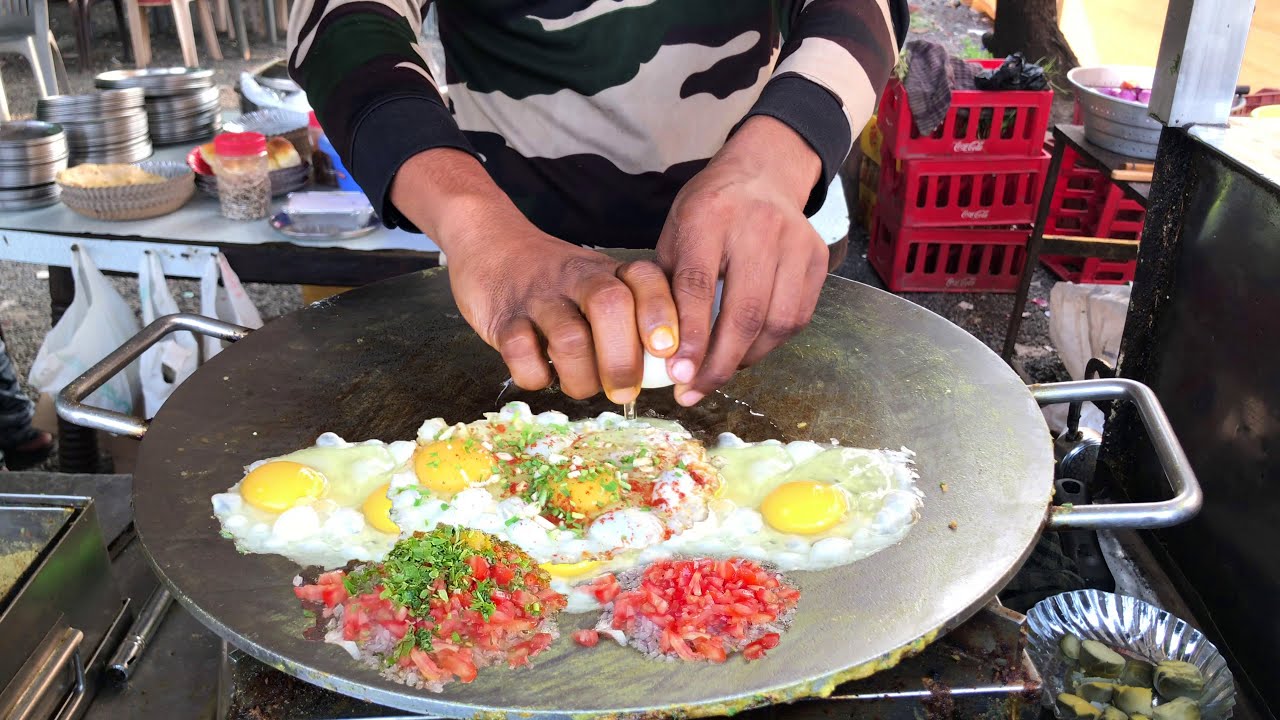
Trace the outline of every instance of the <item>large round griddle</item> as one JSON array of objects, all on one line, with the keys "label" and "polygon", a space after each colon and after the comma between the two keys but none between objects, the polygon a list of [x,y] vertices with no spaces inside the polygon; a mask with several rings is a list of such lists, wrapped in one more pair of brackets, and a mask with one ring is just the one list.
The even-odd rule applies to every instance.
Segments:
[{"label": "large round griddle", "polygon": [[[653,714],[710,715],[832,691],[835,683],[883,669],[962,621],[997,592],[1021,565],[1044,524],[1052,488],[1053,462],[1046,423],[1026,387],[995,354],[963,330],[910,302],[857,283],[829,278],[811,327],[693,411],[681,411],[668,401],[669,391],[648,391],[639,402],[704,433],[735,431],[750,440],[811,438],[868,447],[908,447],[916,452],[925,500],[922,518],[903,542],[859,563],[825,572],[790,575],[803,591],[796,623],[766,660],[747,664],[738,657],[723,665],[655,662],[608,642],[588,651],[564,637],[526,669],[489,668],[470,685],[452,684],[441,694],[413,691],[359,665],[339,648],[302,639],[307,621],[290,585],[299,568],[281,556],[240,554],[221,536],[208,499],[239,481],[243,465],[308,445],[327,430],[349,439],[409,439],[425,417],[469,422],[492,410],[506,372],[499,356],[478,338],[455,310],[444,271],[429,271],[374,284],[283,317],[228,348],[180,386],[155,418],[140,448],[135,480],[136,527],[163,580],[186,608],[219,635],[262,661],[323,687],[401,709],[460,717],[496,712],[551,718]],[[610,408],[602,402],[580,403],[546,391],[518,396],[539,411],[557,409],[579,416]],[[562,633],[593,624],[594,615],[563,616]]]}]

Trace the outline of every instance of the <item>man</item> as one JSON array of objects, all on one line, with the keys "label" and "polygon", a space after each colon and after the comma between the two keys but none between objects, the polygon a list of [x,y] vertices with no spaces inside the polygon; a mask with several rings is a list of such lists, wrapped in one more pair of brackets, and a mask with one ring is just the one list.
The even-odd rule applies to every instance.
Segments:
[{"label": "man", "polygon": [[[346,166],[391,226],[422,230],[448,254],[453,295],[465,319],[502,355],[518,385],[535,390],[552,382],[552,364],[565,394],[582,399],[603,389],[615,403],[630,402],[639,393],[642,348],[666,360],[678,402],[690,406],[808,324],[827,270],[827,249],[804,215],[815,211],[887,82],[908,22],[905,0],[436,0],[451,113],[438,92],[418,39],[424,9],[413,0],[301,0],[292,11],[289,65]],[[620,263],[590,248],[657,248],[657,262]],[[712,301],[717,277],[725,280],[722,311],[711,334]]]},{"label": "man", "polygon": [[8,354],[2,334],[0,337],[0,469],[22,470],[37,464],[47,458],[54,440],[50,434],[33,427],[34,406],[22,389]]}]

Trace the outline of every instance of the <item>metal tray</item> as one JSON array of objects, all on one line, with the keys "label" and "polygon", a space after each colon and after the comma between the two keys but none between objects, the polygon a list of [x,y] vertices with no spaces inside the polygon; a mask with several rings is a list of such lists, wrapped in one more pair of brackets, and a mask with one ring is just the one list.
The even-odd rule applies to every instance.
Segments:
[{"label": "metal tray", "polygon": [[92,499],[84,497],[34,495],[0,495],[0,551],[39,548],[38,554],[0,601],[0,631],[4,652],[0,654],[0,717],[26,716],[18,710],[83,704],[93,685],[86,680],[88,660],[119,625],[125,605],[110,573],[110,563]]}]

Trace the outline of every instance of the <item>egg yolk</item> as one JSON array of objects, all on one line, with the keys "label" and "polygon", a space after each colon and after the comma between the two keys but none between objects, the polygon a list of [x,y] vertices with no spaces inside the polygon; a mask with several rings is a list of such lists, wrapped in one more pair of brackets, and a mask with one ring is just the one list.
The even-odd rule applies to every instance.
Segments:
[{"label": "egg yolk", "polygon": [[761,514],[771,527],[781,532],[797,534],[813,534],[827,530],[839,523],[848,510],[848,500],[840,489],[832,485],[811,481],[795,481],[782,484],[769,493],[762,502],[760,508]]},{"label": "egg yolk", "polygon": [[592,560],[584,560],[574,563],[550,563],[542,564],[541,568],[554,578],[567,579],[579,577],[591,571],[602,564],[600,561]]},{"label": "egg yolk", "polygon": [[620,499],[620,488],[616,472],[609,465],[603,465],[584,472],[579,477],[566,480],[568,495],[567,502],[570,511],[591,518],[601,514]]},{"label": "egg yolk", "polygon": [[400,531],[399,527],[390,519],[390,512],[392,505],[391,499],[387,495],[391,484],[387,483],[371,493],[362,505],[362,512],[367,522],[376,529],[385,533],[398,535]]},{"label": "egg yolk", "polygon": [[492,475],[495,459],[476,442],[456,439],[435,441],[421,446],[416,452],[414,458],[414,471],[420,483],[437,495],[448,497],[461,491],[473,484],[487,479]]},{"label": "egg yolk", "polygon": [[273,461],[260,466],[249,473],[241,482],[240,494],[247,503],[256,508],[272,512],[282,512],[292,507],[302,500],[318,498],[326,492],[327,484],[325,476],[311,467],[290,461]]}]

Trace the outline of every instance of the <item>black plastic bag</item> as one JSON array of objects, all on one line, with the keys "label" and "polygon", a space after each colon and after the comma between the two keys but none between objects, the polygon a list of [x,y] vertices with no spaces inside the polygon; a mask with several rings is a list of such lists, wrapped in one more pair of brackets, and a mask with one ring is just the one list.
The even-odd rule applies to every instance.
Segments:
[{"label": "black plastic bag", "polygon": [[1045,90],[1049,84],[1043,68],[1033,63],[1027,63],[1021,53],[1015,53],[1006,58],[999,68],[992,70],[984,70],[974,77],[975,86],[981,90]]}]

